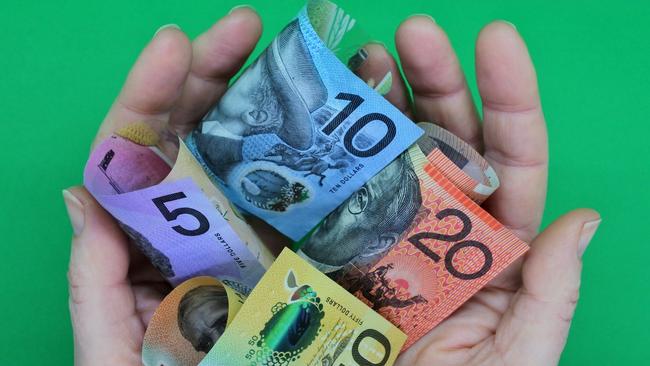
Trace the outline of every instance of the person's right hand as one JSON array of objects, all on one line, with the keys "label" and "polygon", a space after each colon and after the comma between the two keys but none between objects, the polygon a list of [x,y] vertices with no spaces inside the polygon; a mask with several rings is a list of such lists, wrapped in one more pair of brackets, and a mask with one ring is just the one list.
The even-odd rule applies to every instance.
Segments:
[{"label": "person's right hand", "polygon": [[400,355],[397,365],[421,366],[514,365],[556,365],[563,351],[578,298],[583,253],[601,221],[598,213],[592,210],[578,210],[563,216],[537,235],[545,204],[548,162],[546,126],[538,91],[536,74],[525,44],[515,28],[506,22],[493,22],[483,28],[476,42],[476,75],[483,113],[481,122],[457,58],[442,28],[428,17],[415,16],[405,21],[397,31],[396,44],[406,78],[413,91],[413,108],[407,104],[405,88],[395,88],[387,98],[419,121],[434,121],[471,144],[482,153],[498,174],[502,185],[482,206],[523,241],[530,242],[531,248],[523,260],[519,260],[498,276],[449,317]]},{"label": "person's right hand", "polygon": [[[414,16],[403,22],[396,32],[396,46],[406,81],[395,77],[394,86],[386,98],[415,121],[433,121],[467,142],[483,155],[498,174],[502,186],[484,203],[483,208],[523,240],[531,244],[531,248],[525,257],[515,262],[447,318],[400,355],[395,365],[423,366],[508,365],[556,365],[565,345],[578,297],[583,254],[600,222],[599,214],[592,210],[576,210],[560,218],[538,235],[546,198],[548,152],[545,120],[538,91],[536,73],[524,42],[513,25],[498,20],[485,26],[478,35],[475,54],[476,76],[483,114],[480,119],[458,59],[443,29],[427,16]],[[376,65],[391,65],[393,75],[401,75],[395,62],[381,45],[372,45],[367,48]],[[412,101],[407,93],[406,82],[412,88]]]}]

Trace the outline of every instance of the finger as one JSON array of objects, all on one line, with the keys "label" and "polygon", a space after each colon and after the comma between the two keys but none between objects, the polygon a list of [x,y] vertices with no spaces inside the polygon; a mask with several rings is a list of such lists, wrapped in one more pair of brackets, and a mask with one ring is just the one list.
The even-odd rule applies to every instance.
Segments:
[{"label": "finger", "polygon": [[171,110],[179,98],[189,70],[191,59],[191,45],[185,34],[176,27],[172,26],[167,26],[158,31],[152,40],[145,48],[132,68],[120,93],[102,124],[96,137],[95,143],[102,140],[121,127],[136,121],[145,121],[149,123],[159,132],[165,131]]},{"label": "finger", "polygon": [[582,265],[582,255],[594,234],[600,222],[599,214],[593,210],[583,209],[571,212],[557,220],[535,239],[523,266],[523,286],[515,296],[510,307],[506,312],[495,336],[495,348],[507,351],[506,356],[514,365],[516,360],[526,360],[526,365],[543,365],[556,364],[563,349],[578,298]]},{"label": "finger", "polygon": [[359,68],[354,71],[360,78],[368,83],[368,85],[383,94],[386,85],[390,86],[389,91],[383,95],[387,100],[406,115],[410,115],[409,106],[409,100],[406,85],[397,65],[393,57],[383,45],[378,43],[370,43],[364,46],[363,51],[365,51],[365,59]]},{"label": "finger", "polygon": [[476,69],[478,85],[483,105],[483,129],[485,145],[485,157],[497,172],[501,182],[500,187],[484,205],[493,215],[523,240],[530,241],[537,233],[545,204],[548,154],[546,129],[538,92],[536,74],[524,42],[513,27],[503,22],[494,22],[485,27],[480,33],[476,46]]},{"label": "finger", "polygon": [[93,364],[97,359],[106,360],[114,360],[117,355],[127,356],[133,355],[134,359],[120,360],[120,364],[136,364],[139,360],[139,349],[138,338],[144,334],[144,327],[139,318],[133,316],[135,307],[134,298],[127,279],[129,263],[128,242],[115,222],[98,204],[83,187],[75,187],[63,192],[64,198],[73,226],[74,232],[68,275],[70,298],[70,309],[75,338],[75,358],[79,364]]},{"label": "finger", "polygon": [[191,68],[180,102],[172,115],[171,125],[179,134],[184,135],[191,131],[200,120],[225,92],[230,79],[242,66],[254,48],[262,32],[262,26],[260,18],[254,10],[248,7],[241,7],[233,9],[230,14],[220,20],[207,31],[198,37],[193,43],[193,56]]},{"label": "finger", "polygon": [[412,89],[414,102],[415,116],[420,121],[426,121],[435,122],[458,136],[480,151],[482,147],[482,141],[478,115],[465,79],[456,55],[444,31],[427,16],[414,16],[402,23],[396,32],[396,44],[406,78]]}]

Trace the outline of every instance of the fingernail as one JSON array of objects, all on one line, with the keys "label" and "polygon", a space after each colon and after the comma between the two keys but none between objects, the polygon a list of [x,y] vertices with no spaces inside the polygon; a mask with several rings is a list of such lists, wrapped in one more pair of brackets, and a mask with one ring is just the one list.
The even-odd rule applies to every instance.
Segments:
[{"label": "fingernail", "polygon": [[437,23],[435,19],[431,15],[424,13],[417,13],[413,14],[409,17],[423,17],[427,18],[433,23]]},{"label": "fingernail", "polygon": [[250,8],[248,9],[254,10],[253,6],[252,6],[248,4],[242,4],[234,7],[228,12],[228,16],[239,9],[246,8]]},{"label": "fingernail", "polygon": [[512,22],[505,20],[499,20],[502,22],[510,26],[514,29],[517,30],[517,28]]},{"label": "fingernail", "polygon": [[598,219],[596,220],[587,222],[583,226],[580,236],[578,246],[578,257],[581,258],[594,235],[598,228],[602,220]]},{"label": "fingernail", "polygon": [[79,235],[83,229],[85,220],[84,214],[84,210],[83,205],[79,199],[67,190],[62,191],[64,202],[66,206],[73,230],[75,236]]},{"label": "fingernail", "polygon": [[387,47],[385,43],[381,41],[377,40],[373,40],[367,43],[370,44],[378,45],[384,48],[385,49],[387,49]]},{"label": "fingernail", "polygon": [[348,67],[352,72],[356,71],[361,68],[362,65],[364,64],[368,57],[368,52],[366,48],[360,48],[348,61]]},{"label": "fingernail", "polygon": [[172,28],[180,30],[182,28],[176,24],[171,23],[162,26],[156,30],[153,37],[155,38],[157,35],[158,34],[165,29]]}]

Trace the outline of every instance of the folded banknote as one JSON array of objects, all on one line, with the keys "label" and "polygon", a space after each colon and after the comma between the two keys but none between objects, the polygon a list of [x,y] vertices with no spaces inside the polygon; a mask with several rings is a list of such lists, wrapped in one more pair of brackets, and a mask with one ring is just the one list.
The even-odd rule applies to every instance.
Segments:
[{"label": "folded banknote", "polygon": [[303,244],[297,252],[300,256],[335,280],[409,335],[405,347],[411,345],[448,316],[488,282],[526,251],[529,247],[480,207],[445,177],[445,173],[454,175],[457,170],[445,171],[430,162],[418,146],[413,146],[373,178],[327,218]]},{"label": "folded banknote", "polygon": [[499,186],[499,180],[495,171],[479,153],[468,144],[448,131],[433,123],[427,122],[417,123],[425,132],[417,143],[429,162],[435,167],[455,186],[471,199],[480,204],[492,194]]},{"label": "folded banknote", "polygon": [[249,293],[274,259],[270,251],[220,191],[214,186],[182,142],[173,168],[157,146],[158,134],[144,123],[136,123],[122,128],[95,148],[89,159],[84,172],[84,184],[103,207],[115,217],[137,247],[142,251],[169,282],[176,285],[190,278],[202,275],[213,276],[244,293]]},{"label": "folded banknote", "polygon": [[[421,136],[423,131],[350,70],[357,67],[367,55],[363,49],[365,40],[360,35],[356,21],[333,3],[322,0],[312,0],[280,33],[267,48],[242,74],[187,139],[188,146],[216,184],[220,186],[231,201],[243,210],[260,218],[294,240],[302,238],[327,215]],[[376,87],[380,91],[388,84],[382,80]]]},{"label": "folded banknote", "polygon": [[160,304],[149,323],[144,337],[142,351],[142,361],[145,366],[182,366],[197,365],[211,349],[232,322],[244,303],[246,296],[234,290],[211,277],[203,276],[190,279],[176,287]]},{"label": "folded banknote", "polygon": [[244,365],[250,366],[293,365],[309,366],[336,365],[356,366],[375,365],[389,366],[393,364],[405,340],[405,335],[397,328],[289,250],[285,249],[242,306],[234,320],[222,335],[200,365],[223,366]]}]

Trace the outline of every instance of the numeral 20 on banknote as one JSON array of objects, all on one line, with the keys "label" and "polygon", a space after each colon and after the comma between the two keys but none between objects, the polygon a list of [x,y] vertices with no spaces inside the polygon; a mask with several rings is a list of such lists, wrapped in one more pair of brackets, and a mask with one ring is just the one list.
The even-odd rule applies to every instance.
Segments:
[{"label": "numeral 20 on banknote", "polygon": [[[441,260],[440,256],[434,252],[423,243],[423,239],[439,240],[449,242],[458,242],[449,249],[445,255],[445,267],[450,274],[457,278],[465,280],[473,280],[481,277],[489,271],[492,266],[493,260],[493,256],[491,250],[484,244],[478,241],[472,240],[460,241],[467,237],[472,231],[472,223],[470,218],[465,213],[457,209],[449,208],[440,211],[435,216],[440,220],[452,216],[456,217],[462,222],[463,228],[457,233],[452,235],[429,232],[422,232],[415,234],[408,238],[409,242],[424,254],[437,263]],[[459,251],[466,248],[475,248],[481,251],[485,259],[482,267],[473,273],[464,273],[458,270],[453,263],[454,257]]]}]

